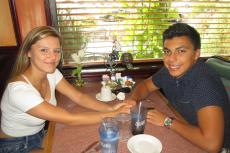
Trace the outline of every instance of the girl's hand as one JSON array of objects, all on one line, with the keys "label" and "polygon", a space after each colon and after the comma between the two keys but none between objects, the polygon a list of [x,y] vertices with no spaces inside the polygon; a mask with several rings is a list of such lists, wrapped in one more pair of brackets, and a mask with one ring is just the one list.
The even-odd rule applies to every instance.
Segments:
[{"label": "girl's hand", "polygon": [[164,121],[167,116],[167,115],[155,109],[150,111],[149,111],[147,115],[147,121],[155,125],[160,126],[164,126]]},{"label": "girl's hand", "polygon": [[126,100],[123,101],[123,102],[133,106],[134,106],[138,103],[134,100],[128,99]]},{"label": "girl's hand", "polygon": [[116,104],[112,106],[114,111],[116,111],[118,113],[123,113],[121,112],[126,113],[130,113],[130,109],[132,106],[132,105],[125,103],[120,103]]}]

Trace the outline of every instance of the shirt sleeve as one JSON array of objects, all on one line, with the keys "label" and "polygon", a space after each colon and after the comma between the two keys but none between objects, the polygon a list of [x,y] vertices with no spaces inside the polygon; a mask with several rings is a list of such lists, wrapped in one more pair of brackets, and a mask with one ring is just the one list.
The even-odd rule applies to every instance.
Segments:
[{"label": "shirt sleeve", "polygon": [[55,84],[58,84],[63,77],[62,73],[57,69],[56,69],[54,73],[55,77],[55,82],[56,80]]},{"label": "shirt sleeve", "polygon": [[14,83],[16,84],[12,86],[11,89],[10,93],[13,93],[9,95],[11,96],[11,101],[12,105],[16,107],[22,111],[25,112],[43,102],[44,100],[41,96],[39,92],[38,92],[29,85],[25,83]]}]

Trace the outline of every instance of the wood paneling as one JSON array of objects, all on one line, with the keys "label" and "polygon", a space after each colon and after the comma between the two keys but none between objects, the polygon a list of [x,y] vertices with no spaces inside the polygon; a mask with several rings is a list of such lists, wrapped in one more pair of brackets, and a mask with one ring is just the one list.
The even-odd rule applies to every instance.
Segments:
[{"label": "wood paneling", "polygon": [[13,25],[12,18],[10,11],[9,3],[8,0],[0,0],[0,26],[1,24],[0,33],[0,46],[16,46],[17,44],[16,38]]},{"label": "wood paneling", "polygon": [[29,31],[35,27],[43,25],[47,25],[46,19],[45,8],[44,0],[15,0],[15,2],[17,14],[22,40],[24,39]]}]

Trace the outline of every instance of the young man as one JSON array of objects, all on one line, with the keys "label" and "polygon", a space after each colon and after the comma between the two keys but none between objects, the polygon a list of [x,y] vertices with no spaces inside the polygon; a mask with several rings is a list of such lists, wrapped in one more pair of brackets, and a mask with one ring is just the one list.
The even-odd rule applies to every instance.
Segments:
[{"label": "young man", "polygon": [[218,153],[224,148],[230,148],[230,106],[226,91],[218,75],[199,58],[201,45],[199,33],[192,27],[183,23],[178,23],[169,27],[163,34],[163,47],[164,57],[163,55],[164,66],[162,69],[151,77],[138,84],[132,93],[130,100],[134,100],[137,101],[146,97],[151,92],[155,90],[162,89],[166,97],[174,108],[180,113],[187,122],[186,123],[178,119],[171,118],[159,110],[154,110],[148,113],[148,122],[160,126],[164,126],[173,130],[194,144],[210,153]]}]

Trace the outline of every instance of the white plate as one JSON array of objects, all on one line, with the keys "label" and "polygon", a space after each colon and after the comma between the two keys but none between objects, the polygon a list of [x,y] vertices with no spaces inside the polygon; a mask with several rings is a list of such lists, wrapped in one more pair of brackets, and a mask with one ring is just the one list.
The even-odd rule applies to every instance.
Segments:
[{"label": "white plate", "polygon": [[101,97],[100,93],[97,93],[96,95],[96,99],[103,102],[107,102],[112,101],[116,99],[116,95],[112,93],[111,99],[109,100],[105,100],[101,99]]},{"label": "white plate", "polygon": [[127,143],[127,146],[130,152],[133,153],[160,153],[162,149],[162,142],[161,144],[160,140],[153,136],[145,134],[141,134],[134,136],[129,139]]}]

